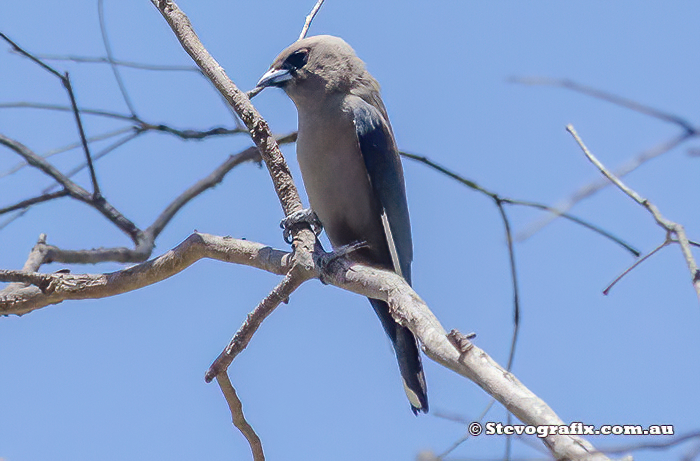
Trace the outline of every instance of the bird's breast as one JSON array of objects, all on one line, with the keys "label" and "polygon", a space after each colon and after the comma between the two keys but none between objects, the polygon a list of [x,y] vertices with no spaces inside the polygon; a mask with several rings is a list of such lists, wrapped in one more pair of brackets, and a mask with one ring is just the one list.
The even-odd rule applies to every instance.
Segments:
[{"label": "bird's breast", "polygon": [[323,112],[315,111],[311,114],[299,113],[299,133],[297,141],[297,155],[305,187],[311,206],[321,221],[331,242],[334,247],[359,241],[363,241],[370,245],[370,254],[376,254],[372,259],[384,259],[379,254],[385,251],[386,242],[381,220],[381,209],[371,186],[351,115],[339,110],[335,112]]}]

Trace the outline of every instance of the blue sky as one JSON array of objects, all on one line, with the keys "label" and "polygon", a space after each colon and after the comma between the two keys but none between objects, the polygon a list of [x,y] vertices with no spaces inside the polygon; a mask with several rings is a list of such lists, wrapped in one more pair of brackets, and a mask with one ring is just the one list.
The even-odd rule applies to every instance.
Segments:
[{"label": "blue sky", "polygon": [[[554,205],[599,176],[563,128],[570,122],[601,161],[613,168],[681,132],[677,126],[563,89],[509,83],[510,77],[566,78],[656,107],[694,122],[700,91],[698,3],[580,2],[342,2],[327,0],[309,33],[339,35],[351,44],[380,83],[400,149],[428,157],[502,195]],[[248,447],[235,429],[217,385],[204,383],[203,374],[253,307],[279,280],[275,275],[213,261],[202,261],[163,283],[109,299],[65,302],[22,317],[0,318],[0,460],[247,459]],[[697,392],[700,308],[678,247],[667,248],[631,272],[605,297],[600,291],[635,260],[624,249],[580,226],[558,219],[515,247],[523,318],[513,373],[566,421],[588,424],[673,424],[678,435],[699,429]],[[490,401],[477,386],[425,359],[432,415],[415,418],[409,410],[389,344],[366,299],[312,281],[306,284],[267,321],[229,371],[248,418],[261,437],[269,459],[414,459],[421,449],[441,453],[464,433],[465,426],[434,415],[447,412],[471,421]],[[477,332],[476,343],[504,365],[512,332],[512,295],[502,222],[491,200],[407,159],[404,163],[415,245],[414,286],[446,328]],[[104,195],[138,225],[146,228],[176,195],[251,142],[244,136],[184,142],[165,134],[146,134],[96,163]],[[180,2],[205,45],[241,89],[250,90],[280,50],[296,39],[312,2]],[[248,239],[285,249],[278,223],[282,215],[265,168],[244,164],[182,210],[158,239],[154,257],[183,241],[193,230]],[[95,2],[66,1],[0,5],[0,30],[33,53],[104,56]],[[198,75],[123,69],[124,82],[139,115],[148,122],[197,129],[233,125],[233,118],[211,86]],[[48,234],[49,243],[72,249],[128,245],[129,241],[93,210],[66,199],[38,207],[0,231],[0,268],[20,268],[40,232]],[[624,180],[700,241],[698,158],[687,155],[693,140],[644,165]],[[187,65],[191,63],[150,1],[105,2],[106,21],[115,57],[136,62]],[[576,205],[572,213],[608,230],[647,253],[664,240],[664,233],[645,210],[611,187]],[[78,140],[72,115],[23,109],[0,109],[0,132],[42,153]],[[16,54],[0,53],[0,102],[68,103],[59,82]],[[128,112],[108,66],[55,61],[55,68],[70,71],[80,106]],[[277,133],[296,129],[295,107],[280,90],[267,90],[252,101]],[[0,180],[0,207],[33,195],[51,182],[27,168]],[[502,456],[504,438],[483,436],[466,442],[452,454],[453,459],[489,459]],[[539,211],[508,207],[514,229],[521,231],[543,216]],[[124,127],[123,122],[86,116],[88,136]],[[665,439],[602,437],[590,439],[600,449]],[[637,452],[635,460],[674,459],[691,449],[687,443],[669,453]],[[82,162],[79,150],[53,157],[65,171]],[[14,153],[0,148],[0,173],[19,161]],[[70,268],[75,273],[118,270],[118,264]],[[516,440],[514,456],[545,456]],[[505,411],[497,404],[484,420],[505,422]],[[300,178],[292,145],[283,149],[296,178]],[[42,269],[51,272],[67,266],[52,264]],[[88,188],[87,174],[75,179]]]}]

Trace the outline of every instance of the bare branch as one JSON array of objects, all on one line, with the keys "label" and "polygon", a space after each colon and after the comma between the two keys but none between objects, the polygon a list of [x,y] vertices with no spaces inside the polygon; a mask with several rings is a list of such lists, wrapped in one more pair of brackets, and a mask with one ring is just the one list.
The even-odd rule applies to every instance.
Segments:
[{"label": "bare branch", "polygon": [[639,265],[648,259],[673,241],[667,238],[663,243],[659,245],[653,250],[636,261],[629,267],[618,276],[603,290],[603,294],[608,295],[611,289],[623,278]]},{"label": "bare branch", "polygon": [[427,157],[402,151],[398,153],[402,156],[417,161],[459,182],[464,185],[493,199],[496,203],[500,202],[513,205],[517,205],[540,209],[556,213],[566,219],[583,226],[609,239],[618,244],[636,256],[641,253],[628,243],[606,231],[584,220],[564,212],[560,212],[554,208],[540,203],[503,197],[496,193],[489,190],[449,169],[438,164]]},{"label": "bare branch", "polygon": [[259,149],[272,178],[274,186],[286,215],[302,209],[302,205],[290,172],[266,122],[252,105],[248,97],[236,87],[219,64],[206,50],[197,36],[188,18],[175,2],[167,0],[152,0],[153,5],[161,12],[185,50],[235,110],[250,132],[254,142]]},{"label": "bare branch", "polygon": [[[355,264],[343,257],[327,260],[319,253],[316,267],[304,268],[298,264],[290,265],[292,255],[249,241],[217,237],[205,234],[193,234],[176,248],[157,258],[125,270],[102,275],[41,274],[34,272],[0,271],[0,281],[19,281],[35,285],[9,294],[0,294],[0,314],[21,314],[67,299],[101,298],[133,290],[159,281],[171,276],[204,257],[256,267],[278,274],[287,274],[282,284],[268,296],[268,307],[278,304],[309,276],[319,276],[326,282],[361,295],[387,302],[394,319],[411,330],[421,342],[423,350],[430,358],[474,382],[499,401],[523,423],[533,425],[564,425],[562,421],[548,405],[518,381],[513,374],[501,367],[482,350],[470,343],[467,338],[453,343],[449,338],[462,337],[455,331],[448,335],[428,307],[405,281],[402,277],[392,272]],[[549,435],[543,441],[557,459],[600,461],[608,458],[595,450],[590,443],[578,437],[567,435]],[[262,319],[251,319],[256,313],[248,315],[251,324],[262,322],[266,311],[261,310]],[[212,377],[223,370],[219,369],[211,373]],[[245,346],[245,342],[239,342],[237,347]]]},{"label": "bare branch", "polygon": [[515,259],[515,253],[510,222],[503,206],[504,201],[496,201],[504,226],[509,258],[509,262],[513,296],[513,331],[509,356],[506,368],[510,371],[513,365],[520,327],[520,310],[519,291],[517,271]]},{"label": "bare branch", "polygon": [[561,79],[534,77],[517,78],[510,78],[511,82],[529,85],[541,85],[565,88],[577,92],[584,94],[658,119],[670,123],[676,124],[689,134],[697,134],[697,129],[684,119],[680,117],[640,103],[636,101],[629,99],[591,87],[566,79]]},{"label": "bare branch", "polygon": [[220,374],[225,373],[229,366],[235,358],[239,354],[246,348],[265,319],[283,302],[288,299],[291,295],[302,283],[310,278],[313,272],[309,271],[302,273],[298,271],[290,271],[283,279],[256,307],[247,317],[243,324],[235,334],[227,346],[212,364],[205,375],[205,381],[209,382]]},{"label": "bare branch", "polygon": [[[140,238],[133,249],[124,247],[88,249],[84,250],[68,250],[44,243],[46,258],[45,262],[54,262],[92,264],[107,261],[130,263],[141,262],[147,259],[151,254],[155,240],[178,211],[185,205],[204,191],[217,185],[230,170],[242,163],[252,161],[262,161],[257,148],[251,147],[235,155],[230,156],[226,161],[207,176],[190,187],[166,207],[150,227],[143,232],[137,229]],[[50,192],[56,187],[54,185],[45,189],[42,196],[27,200],[0,210],[0,214],[21,208],[23,212],[19,213],[2,223],[0,229],[24,213],[31,205],[62,196],[71,195],[70,191],[65,189],[59,192]],[[128,136],[116,142],[94,155],[96,161],[121,145],[142,133],[136,130]],[[12,149],[19,149],[31,159],[36,155],[24,146],[6,138]],[[296,141],[296,132],[278,138],[280,145]],[[66,178],[73,176],[86,165],[82,164],[62,176]],[[57,173],[50,164],[44,161],[42,166],[52,173]],[[88,204],[93,205],[93,201],[86,190],[81,195],[90,198]],[[0,143],[2,143],[2,135],[0,135]],[[43,158],[36,156],[39,160]]]},{"label": "bare branch", "polygon": [[125,233],[138,245],[142,237],[141,233],[136,226],[113,207],[103,198],[99,197],[95,197],[84,189],[69,179],[54,167],[21,143],[15,141],[0,134],[0,144],[4,145],[15,151],[25,159],[30,165],[35,167],[58,182],[63,188],[69,192],[70,196],[83,202],[93,207]]},{"label": "bare branch", "polygon": [[615,174],[611,172],[590,152],[581,139],[572,125],[567,125],[566,129],[574,138],[586,156],[599,170],[605,177],[636,202],[648,210],[654,218],[657,224],[663,228],[666,232],[676,236],[690,273],[692,282],[699,300],[700,300],[700,272],[692,254],[689,241],[685,233],[683,226],[667,219],[661,214],[657,207],[621,181]]},{"label": "bare branch", "polygon": [[146,131],[158,131],[172,134],[184,140],[201,140],[209,137],[230,135],[244,133],[249,133],[245,128],[233,128],[217,127],[206,130],[191,130],[193,129],[180,130],[163,124],[155,125],[144,122],[139,122],[139,129]]},{"label": "bare branch", "polygon": [[[117,130],[94,136],[87,139],[88,143],[92,143],[108,139],[133,131],[133,127],[125,127]],[[82,143],[80,140],[79,142],[75,142],[59,148],[54,149],[42,155],[42,158],[47,158],[81,147]],[[26,162],[20,162],[4,172],[0,173],[0,179],[15,173],[28,165]]]},{"label": "bare branch", "polygon": [[88,166],[93,187],[93,197],[97,199],[97,198],[101,197],[101,193],[95,172],[94,167],[84,129],[71,83],[68,72],[65,72],[62,82],[68,93],[70,98],[72,110],[76,120],[83,149],[85,154],[87,166]]},{"label": "bare branch", "polygon": [[[213,187],[222,181],[225,175],[232,169],[238,165],[245,162],[256,161],[262,161],[259,150],[255,147],[251,147],[235,155],[231,155],[226,161],[206,177],[200,180],[185,191],[171,203],[145,232],[151,239],[155,239],[178,211],[188,202],[206,190]],[[277,139],[277,144],[284,144],[296,141],[296,132]]]},{"label": "bare branch", "polygon": [[244,240],[194,233],[174,249],[156,258],[124,270],[103,274],[84,274],[80,275],[61,273],[41,274],[34,272],[0,270],[0,282],[22,282],[36,285],[23,290],[11,293],[0,293],[0,315],[21,315],[46,306],[73,299],[98,299],[135,290],[156,283],[180,272],[201,258],[208,258],[255,267],[280,275],[285,274],[289,268],[289,253],[274,250],[264,245]]},{"label": "bare branch", "polygon": [[70,195],[70,193],[64,189],[57,192],[43,194],[39,196],[32,198],[24,200],[13,205],[8,206],[0,209],[0,214],[6,213],[20,209],[25,209],[34,204],[41,203]]},{"label": "bare branch", "polygon": [[260,439],[252,427],[245,418],[242,408],[242,404],[229,378],[227,373],[222,373],[217,375],[217,381],[228,404],[232,417],[232,422],[244,436],[249,443],[253,456],[253,461],[264,461],[265,457],[263,451],[262,444]]},{"label": "bare branch", "polygon": [[89,149],[80,115],[69,75],[66,71],[63,75],[22,48],[3,34],[0,33],[0,36],[13,46],[14,50],[24,56],[36,63],[49,72],[59,78],[62,84],[68,93],[71,104],[71,109],[75,117],[77,126],[89,169],[93,186],[93,194],[96,199],[101,195],[92,162]]},{"label": "bare branch", "polygon": [[324,0],[318,0],[313,8],[305,20],[305,23],[303,27],[299,36],[298,40],[301,40],[305,38],[308,32],[310,26],[317,13],[324,2]]},{"label": "bare branch", "polygon": [[[615,175],[622,178],[648,161],[669,151],[691,138],[700,135],[700,130],[683,118],[614,94],[580,84],[570,80],[532,77],[533,78],[511,78],[510,81],[529,85],[544,85],[564,88],[584,94],[658,119],[678,126],[684,131],[679,135],[642,152],[615,170]],[[608,180],[596,180],[573,193],[570,197],[555,206],[552,214],[535,221],[525,230],[519,233],[518,240],[526,240],[558,217],[571,209],[574,205],[611,184]]]},{"label": "bare branch", "polygon": [[136,118],[136,112],[134,109],[133,105],[127,92],[118,67],[114,63],[114,58],[107,32],[104,16],[104,0],[98,0],[98,13],[100,29],[104,45],[109,63],[125,103],[127,106],[133,118]]},{"label": "bare branch", "polygon": [[96,57],[69,55],[39,54],[35,52],[34,56],[45,61],[69,61],[77,63],[90,63],[107,64],[143,70],[156,71],[173,71],[194,72],[202,75],[201,70],[195,66],[173,65],[159,65],[120,60],[111,60],[107,57]]},{"label": "bare branch", "polygon": [[[608,180],[602,178],[593,181],[577,190],[568,198],[555,205],[551,215],[544,216],[541,220],[536,221],[518,235],[518,240],[525,240],[536,233],[551,222],[564,214],[575,206],[579,202],[593,195],[611,184]],[[649,149],[644,151],[614,170],[614,174],[619,177],[623,177],[634,171],[648,161],[666,153],[688,140],[693,136],[683,132],[682,134]]]}]

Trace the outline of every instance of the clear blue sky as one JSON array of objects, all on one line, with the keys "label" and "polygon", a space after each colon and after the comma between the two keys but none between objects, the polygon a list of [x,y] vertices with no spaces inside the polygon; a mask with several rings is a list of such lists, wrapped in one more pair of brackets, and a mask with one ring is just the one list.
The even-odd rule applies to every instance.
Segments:
[{"label": "clear blue sky", "polygon": [[[612,168],[681,132],[673,125],[565,90],[507,83],[512,75],[566,78],[642,102],[697,122],[700,70],[698,55],[700,3],[687,1],[660,3],[584,1],[560,2],[387,2],[327,0],[309,33],[339,35],[351,44],[381,84],[399,147],[432,159],[505,196],[554,204],[599,176],[563,128],[571,122],[597,156]],[[205,384],[202,375],[255,304],[277,283],[278,277],[245,267],[204,260],[164,283],[109,299],[67,302],[21,317],[0,318],[0,458],[4,461],[249,459],[247,444],[230,423],[230,416],[216,384]],[[678,434],[700,429],[700,399],[697,394],[700,308],[678,248],[669,247],[626,276],[606,298],[600,291],[634,260],[622,248],[579,226],[559,219],[515,248],[522,298],[522,329],[513,372],[565,420],[596,424],[673,424]],[[414,418],[405,399],[390,346],[366,299],[311,281],[273,314],[229,372],[270,460],[413,459],[422,449],[440,453],[464,433],[465,426],[433,415],[440,412],[475,418],[490,400],[477,386],[425,359],[432,415]],[[414,283],[445,327],[477,332],[476,344],[505,364],[512,332],[512,296],[502,223],[492,201],[416,163],[404,161],[415,245]],[[96,164],[105,197],[139,225],[146,228],[169,201],[232,154],[251,144],[245,136],[186,143],[167,135],[148,134],[120,148]],[[251,89],[279,51],[296,39],[312,3],[272,0],[261,2],[180,2],[206,46],[241,89]],[[265,169],[244,164],[180,212],[158,240],[155,256],[175,246],[195,229],[285,247],[278,225],[282,215]],[[0,30],[34,53],[104,56],[95,2],[64,1],[0,5]],[[195,74],[149,72],[124,68],[123,79],[140,116],[150,122],[196,129],[233,125],[232,117],[210,85]],[[92,209],[66,199],[38,207],[0,232],[0,268],[20,268],[39,234],[46,233],[51,244],[73,249],[131,244]],[[686,154],[697,140],[655,159],[625,180],[700,241],[699,160]],[[105,2],[106,20],[116,58],[155,64],[191,64],[162,18],[147,1]],[[575,207],[573,213],[609,230],[647,253],[665,237],[646,211],[610,187]],[[42,154],[78,139],[71,115],[5,108],[0,111],[0,131]],[[59,82],[0,44],[0,102],[68,102]],[[70,71],[81,106],[128,112],[107,66],[60,62],[55,67]],[[296,129],[296,109],[280,90],[268,90],[253,101],[277,133]],[[33,195],[51,182],[33,170],[0,179],[0,207]],[[504,438],[480,436],[454,451],[455,459],[501,457]],[[96,135],[124,126],[122,122],[86,116],[87,134]],[[530,209],[508,208],[516,231],[543,216]],[[598,448],[653,442],[651,438],[592,438]],[[687,444],[670,453],[638,452],[636,460],[675,459],[690,448]],[[80,151],[53,157],[61,169],[81,163]],[[19,161],[14,153],[0,148],[0,173]],[[122,266],[106,264],[94,267],[70,267],[73,272],[112,271]],[[516,441],[513,452],[520,457],[544,456]],[[505,422],[505,411],[497,404],[485,420]],[[293,145],[283,149],[298,179]],[[66,266],[46,265],[42,270],[53,271]],[[88,187],[86,174],[75,179]]]}]

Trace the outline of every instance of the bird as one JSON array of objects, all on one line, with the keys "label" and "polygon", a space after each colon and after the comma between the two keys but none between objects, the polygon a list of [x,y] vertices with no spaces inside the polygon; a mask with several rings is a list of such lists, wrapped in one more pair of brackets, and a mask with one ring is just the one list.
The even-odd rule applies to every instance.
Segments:
[{"label": "bird", "polygon": [[[318,35],[299,40],[282,51],[256,85],[258,89],[277,87],[283,89],[296,106],[298,114],[297,158],[311,208],[320,221],[334,249],[361,244],[346,255],[353,261],[398,273],[410,286],[413,248],[403,170],[389,118],[380,94],[380,88],[352,47],[338,36]],[[417,341],[412,331],[393,320],[386,302],[369,298],[370,302],[393,346],[405,390],[413,413],[428,412],[427,388]]]}]

